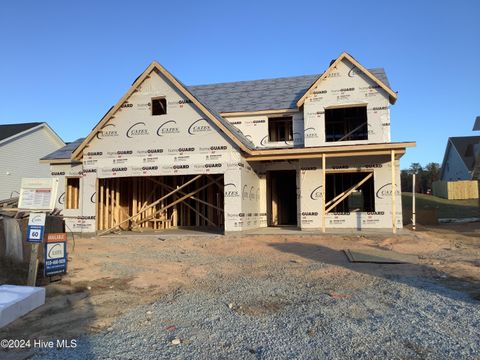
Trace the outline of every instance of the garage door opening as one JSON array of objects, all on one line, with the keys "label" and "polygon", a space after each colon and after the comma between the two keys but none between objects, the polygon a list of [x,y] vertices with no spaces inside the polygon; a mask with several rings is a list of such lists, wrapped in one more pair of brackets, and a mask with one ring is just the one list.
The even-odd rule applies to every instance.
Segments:
[{"label": "garage door opening", "polygon": [[271,171],[267,172],[267,200],[268,226],[297,225],[297,216],[296,175],[296,170],[287,170],[283,171]]},{"label": "garage door opening", "polygon": [[176,228],[195,228],[199,230],[211,230],[217,232],[224,229],[224,204],[223,175],[180,175],[178,176],[136,177],[99,179],[97,201],[97,230],[106,232],[110,230],[162,230]]}]

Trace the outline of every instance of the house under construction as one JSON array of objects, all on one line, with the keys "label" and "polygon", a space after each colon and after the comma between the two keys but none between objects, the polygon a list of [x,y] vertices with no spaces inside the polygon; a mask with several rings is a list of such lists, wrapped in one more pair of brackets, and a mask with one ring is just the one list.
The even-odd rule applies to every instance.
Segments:
[{"label": "house under construction", "polygon": [[204,227],[230,232],[262,227],[289,225],[304,229],[353,228],[402,228],[402,210],[400,192],[399,159],[414,142],[390,142],[390,106],[396,102],[397,94],[391,89],[383,68],[367,69],[347,53],[342,53],[322,74],[283,78],[193,86],[185,86],[157,62],[153,62],[135,81],[125,95],[113,106],[88,135],[45,157],[41,161],[50,163],[52,176],[61,178],[57,207],[62,208],[68,228],[77,232],[106,232],[114,230],[157,230],[186,227]]}]

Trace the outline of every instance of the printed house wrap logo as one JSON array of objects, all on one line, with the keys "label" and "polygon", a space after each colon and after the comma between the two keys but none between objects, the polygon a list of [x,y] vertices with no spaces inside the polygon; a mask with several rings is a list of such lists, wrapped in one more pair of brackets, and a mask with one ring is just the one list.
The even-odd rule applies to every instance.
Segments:
[{"label": "printed house wrap logo", "polygon": [[224,185],[224,196],[227,197],[238,197],[240,196],[237,189],[236,185],[232,183],[229,183]]},{"label": "printed house wrap logo", "polygon": [[[391,197],[392,195],[392,183],[388,183],[380,187],[376,193],[376,197],[379,199],[383,199],[387,197]],[[397,186],[395,187],[397,188],[395,192],[396,195],[400,195],[400,191],[399,191]]]},{"label": "printed house wrap logo", "polygon": [[146,124],[143,122],[138,122],[134,124],[127,130],[126,135],[127,138],[132,138],[138,136],[150,135],[149,134],[147,127],[146,129]]},{"label": "printed house wrap logo", "polygon": [[314,138],[318,138],[318,136],[315,128],[311,127],[304,129],[304,138],[307,139]]},{"label": "printed house wrap logo", "polygon": [[198,135],[207,134],[212,131],[211,127],[205,119],[201,118],[192,123],[188,129],[188,133],[191,135]]},{"label": "printed house wrap logo", "polygon": [[64,192],[59,196],[58,200],[57,200],[60,205],[63,205],[64,204],[65,196],[65,192]]},{"label": "printed house wrap logo", "polygon": [[100,140],[107,137],[115,137],[119,136],[118,132],[115,129],[115,125],[113,124],[108,124],[104,126],[97,132],[96,137]]},{"label": "printed house wrap logo", "polygon": [[163,136],[168,135],[177,134],[180,132],[178,127],[176,125],[176,121],[174,120],[170,120],[161,124],[158,128],[156,132],[158,136]]},{"label": "printed house wrap logo", "polygon": [[323,192],[322,190],[323,186],[321,185],[312,190],[310,197],[313,200],[318,200],[322,198]]}]

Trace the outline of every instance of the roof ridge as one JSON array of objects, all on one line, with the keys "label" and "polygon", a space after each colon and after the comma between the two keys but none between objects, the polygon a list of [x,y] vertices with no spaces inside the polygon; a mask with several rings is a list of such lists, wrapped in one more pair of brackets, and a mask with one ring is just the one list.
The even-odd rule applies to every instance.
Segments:
[{"label": "roof ridge", "polygon": [[232,84],[245,83],[249,83],[257,81],[265,81],[282,80],[287,79],[300,78],[305,77],[303,78],[318,76],[318,77],[322,75],[321,73],[319,74],[302,75],[290,76],[286,76],[270,78],[256,79],[246,80],[242,80],[227,82],[212,83],[206,84],[186,85],[188,87],[199,87],[208,86],[221,85]]}]

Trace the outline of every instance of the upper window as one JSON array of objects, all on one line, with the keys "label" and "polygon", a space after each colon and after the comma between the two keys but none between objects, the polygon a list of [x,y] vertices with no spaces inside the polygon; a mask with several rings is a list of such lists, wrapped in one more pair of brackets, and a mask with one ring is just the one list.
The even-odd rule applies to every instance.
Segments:
[{"label": "upper window", "polygon": [[78,209],[79,207],[80,182],[80,178],[76,177],[67,177],[66,180],[66,187],[65,208],[68,209]]},{"label": "upper window", "polygon": [[366,106],[359,106],[357,107],[352,107],[328,109],[325,110],[325,123],[326,141],[329,142],[355,140],[368,140],[367,110]]},{"label": "upper window", "polygon": [[285,117],[269,118],[268,120],[269,142],[288,141],[293,141],[293,128],[292,124],[294,119],[290,116],[291,117]]},{"label": "upper window", "polygon": [[152,108],[152,115],[163,115],[167,113],[167,106],[166,99],[164,98],[155,98],[151,100]]}]

